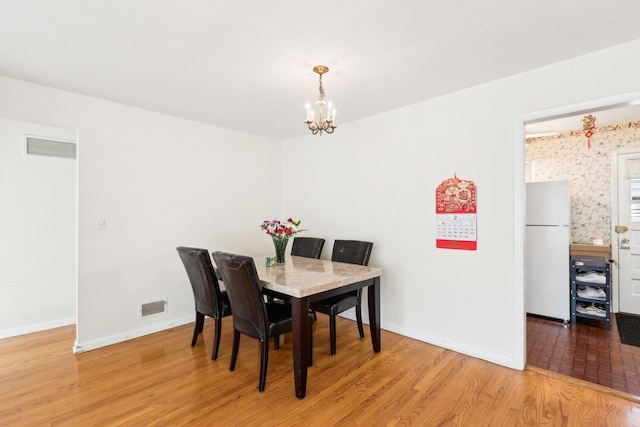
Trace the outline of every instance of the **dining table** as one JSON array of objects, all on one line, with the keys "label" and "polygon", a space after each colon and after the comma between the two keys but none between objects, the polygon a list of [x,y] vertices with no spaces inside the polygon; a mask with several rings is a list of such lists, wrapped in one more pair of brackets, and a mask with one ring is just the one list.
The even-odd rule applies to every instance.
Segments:
[{"label": "dining table", "polygon": [[367,291],[369,325],[373,351],[379,353],[381,349],[380,318],[380,280],[382,268],[296,256],[287,255],[284,265],[267,266],[266,259],[274,255],[257,255],[253,257],[262,288],[266,294],[285,300],[292,304],[292,338],[295,393],[298,399],[304,399],[306,392],[309,352],[313,351],[309,339],[311,325],[309,321],[309,310],[312,302],[366,287]]}]

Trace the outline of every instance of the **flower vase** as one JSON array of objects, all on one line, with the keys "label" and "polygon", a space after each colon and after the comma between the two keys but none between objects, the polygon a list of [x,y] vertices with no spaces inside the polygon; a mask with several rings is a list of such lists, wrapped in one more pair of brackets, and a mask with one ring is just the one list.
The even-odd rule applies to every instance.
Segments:
[{"label": "flower vase", "polygon": [[289,238],[273,238],[273,242],[275,247],[276,255],[276,265],[285,265],[285,254]]}]

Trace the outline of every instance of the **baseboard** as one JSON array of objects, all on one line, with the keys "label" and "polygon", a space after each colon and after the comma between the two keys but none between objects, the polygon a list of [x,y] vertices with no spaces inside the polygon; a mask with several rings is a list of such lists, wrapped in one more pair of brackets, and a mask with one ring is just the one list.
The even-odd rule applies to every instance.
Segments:
[{"label": "baseboard", "polygon": [[[389,324],[383,321],[381,328],[388,331],[464,354],[514,369],[516,365],[513,358],[509,358],[502,355],[481,350],[446,339],[434,336],[410,329],[398,327],[397,325]],[[103,338],[74,344],[73,350],[76,354],[114,344],[158,332],[175,327],[194,322],[193,314],[184,317],[170,320],[165,322],[154,324],[150,326]],[[341,316],[355,321],[355,316],[351,316],[351,313],[341,313]],[[362,322],[367,323],[368,319],[364,318]]]},{"label": "baseboard", "polygon": [[391,325],[387,323],[382,323],[381,327],[386,330],[396,333],[431,344],[493,363],[517,370],[514,358],[505,357],[504,355],[486,351],[456,342],[446,338],[431,335],[410,329],[397,327],[397,325]]},{"label": "baseboard", "polygon": [[23,326],[18,328],[6,329],[0,330],[0,339],[23,335],[27,334],[70,325],[77,323],[75,317],[71,318],[59,319],[58,320]]},{"label": "baseboard", "polygon": [[[458,343],[448,339],[427,334],[411,329],[399,327],[397,325],[381,322],[381,329],[382,329],[408,337],[470,356],[491,362],[496,364],[514,369],[523,370],[517,368],[514,359],[503,355],[484,351],[477,348]],[[355,315],[352,315],[351,310],[339,314],[341,316],[355,321]],[[363,312],[363,323],[367,323],[368,321]]]},{"label": "baseboard", "polygon": [[169,320],[161,323],[157,323],[143,328],[127,331],[123,333],[102,338],[83,342],[74,342],[73,351],[76,354],[115,344],[168,329],[190,323],[194,322],[194,315],[189,315],[183,317]]}]

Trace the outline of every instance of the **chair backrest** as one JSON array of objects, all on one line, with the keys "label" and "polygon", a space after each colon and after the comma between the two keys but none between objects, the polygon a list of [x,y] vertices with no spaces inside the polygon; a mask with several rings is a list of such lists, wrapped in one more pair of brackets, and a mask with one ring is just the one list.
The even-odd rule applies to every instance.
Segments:
[{"label": "chair backrest", "polygon": [[212,254],[214,260],[224,283],[230,300],[234,329],[259,340],[268,339],[268,331],[269,323],[265,304],[258,276],[253,259],[254,258],[217,251]]},{"label": "chair backrest", "polygon": [[296,256],[319,259],[321,255],[324,245],[325,239],[310,237],[294,237],[292,246],[291,255]]},{"label": "chair backrest", "polygon": [[212,265],[210,256],[207,250],[203,249],[180,246],[176,248],[183,263],[187,273],[193,292],[196,311],[212,317],[214,317],[218,311],[222,309],[220,305],[221,295],[219,284]]},{"label": "chair backrest", "polygon": [[367,266],[369,261],[373,245],[371,242],[351,240],[335,240],[331,260],[334,261],[355,264]]}]

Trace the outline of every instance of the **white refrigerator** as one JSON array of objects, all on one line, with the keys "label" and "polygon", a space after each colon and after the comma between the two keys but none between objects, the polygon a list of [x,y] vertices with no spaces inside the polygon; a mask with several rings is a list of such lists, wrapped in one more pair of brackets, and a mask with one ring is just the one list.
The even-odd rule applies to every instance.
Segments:
[{"label": "white refrigerator", "polygon": [[547,182],[526,183],[526,190],[525,281],[527,313],[568,321],[570,317],[570,260],[569,256],[570,236],[570,206],[568,181],[551,181]]}]

